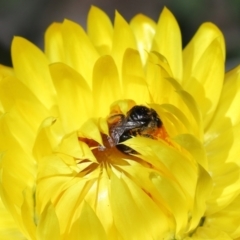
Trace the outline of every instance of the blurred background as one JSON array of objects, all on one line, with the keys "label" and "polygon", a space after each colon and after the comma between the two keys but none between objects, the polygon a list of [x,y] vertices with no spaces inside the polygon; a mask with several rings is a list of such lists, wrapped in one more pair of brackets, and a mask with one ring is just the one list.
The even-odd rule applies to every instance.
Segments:
[{"label": "blurred background", "polygon": [[147,0],[83,0],[0,0],[0,63],[11,66],[10,47],[13,36],[23,36],[43,49],[44,33],[47,27],[53,22],[62,22],[65,17],[79,23],[85,27],[86,23],[87,15],[91,5],[94,5],[107,12],[113,21],[115,9],[119,11],[122,16],[128,21],[138,13],[142,13],[152,18],[157,21],[160,13],[164,6],[168,7],[173,13],[177,19],[182,32],[183,43],[183,47],[188,43],[200,25],[204,22],[209,21],[215,23],[221,30],[225,36],[227,51],[227,56],[226,69],[229,70],[240,63],[240,0]]}]

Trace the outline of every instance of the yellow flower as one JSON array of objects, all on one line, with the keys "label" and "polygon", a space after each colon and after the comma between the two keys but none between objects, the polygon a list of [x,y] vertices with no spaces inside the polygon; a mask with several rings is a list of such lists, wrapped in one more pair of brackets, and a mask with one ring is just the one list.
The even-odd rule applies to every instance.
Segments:
[{"label": "yellow flower", "polygon": [[[52,24],[45,33],[45,53],[23,38],[15,37],[12,44],[13,69],[0,66],[0,96],[2,116],[0,122],[1,177],[0,192],[2,201],[0,211],[6,221],[0,220],[0,238],[41,240],[56,239],[144,240],[149,239],[240,239],[240,188],[239,167],[240,115],[238,104],[240,100],[240,71],[238,66],[224,76],[225,46],[223,36],[216,26],[210,23],[203,24],[186,48],[182,51],[180,30],[174,17],[168,9],[164,9],[157,23],[142,15],[135,16],[128,24],[117,11],[113,27],[107,15],[95,7],[91,7],[88,18],[87,33],[77,24],[68,20]],[[143,117],[143,122],[134,118]],[[144,117],[150,118],[147,125]]]}]

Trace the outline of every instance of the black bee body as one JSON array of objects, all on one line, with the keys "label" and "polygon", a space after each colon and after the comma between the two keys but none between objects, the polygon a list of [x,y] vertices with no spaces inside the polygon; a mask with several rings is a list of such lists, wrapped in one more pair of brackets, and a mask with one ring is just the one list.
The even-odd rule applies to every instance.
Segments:
[{"label": "black bee body", "polygon": [[155,110],[139,105],[137,105],[128,111],[126,116],[122,115],[123,114],[118,115],[121,119],[114,127],[110,128],[110,133],[113,140],[117,148],[118,149],[122,152],[128,154],[132,153],[136,153],[134,150],[127,146],[123,144],[119,144],[129,139],[134,136],[141,136],[148,137],[152,138],[151,133],[158,128],[162,127],[162,123],[158,115]]}]

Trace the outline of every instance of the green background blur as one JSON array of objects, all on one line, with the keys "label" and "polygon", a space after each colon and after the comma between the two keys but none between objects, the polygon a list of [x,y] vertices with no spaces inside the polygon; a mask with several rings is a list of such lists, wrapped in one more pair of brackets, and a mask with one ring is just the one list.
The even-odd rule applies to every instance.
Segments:
[{"label": "green background blur", "polygon": [[198,28],[203,22],[209,21],[215,23],[221,30],[225,37],[227,49],[227,55],[226,70],[230,69],[240,63],[240,0],[97,0],[93,1],[69,0],[0,0],[0,64],[11,65],[10,49],[12,38],[16,35],[25,37],[43,49],[43,44],[44,32],[48,26],[55,21],[61,22],[65,17],[79,23],[85,27],[86,23],[87,14],[91,5],[99,7],[106,12],[113,20],[115,9],[119,11],[128,22],[136,13],[142,13],[153,18],[156,22],[164,6],[168,7],[172,11],[179,23],[182,33],[183,43],[183,47],[187,44]]}]

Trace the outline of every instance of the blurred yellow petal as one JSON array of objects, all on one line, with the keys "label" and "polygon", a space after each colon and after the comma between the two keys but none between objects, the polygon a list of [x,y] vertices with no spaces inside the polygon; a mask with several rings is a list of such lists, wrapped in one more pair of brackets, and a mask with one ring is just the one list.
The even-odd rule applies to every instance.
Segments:
[{"label": "blurred yellow petal", "polygon": [[14,75],[14,71],[13,68],[5,66],[0,64],[0,80],[4,78],[5,77],[9,76],[13,76]]},{"label": "blurred yellow petal", "polygon": [[91,40],[98,51],[101,55],[105,54],[109,54],[111,51],[112,46],[113,28],[112,24],[108,16],[100,9],[92,5],[88,15],[87,29],[88,35]]},{"label": "blurred yellow petal", "polygon": [[45,34],[45,53],[48,58],[50,62],[63,62],[65,59],[63,43],[62,34],[61,29],[62,31],[62,27],[60,23],[52,23],[48,28]]}]

